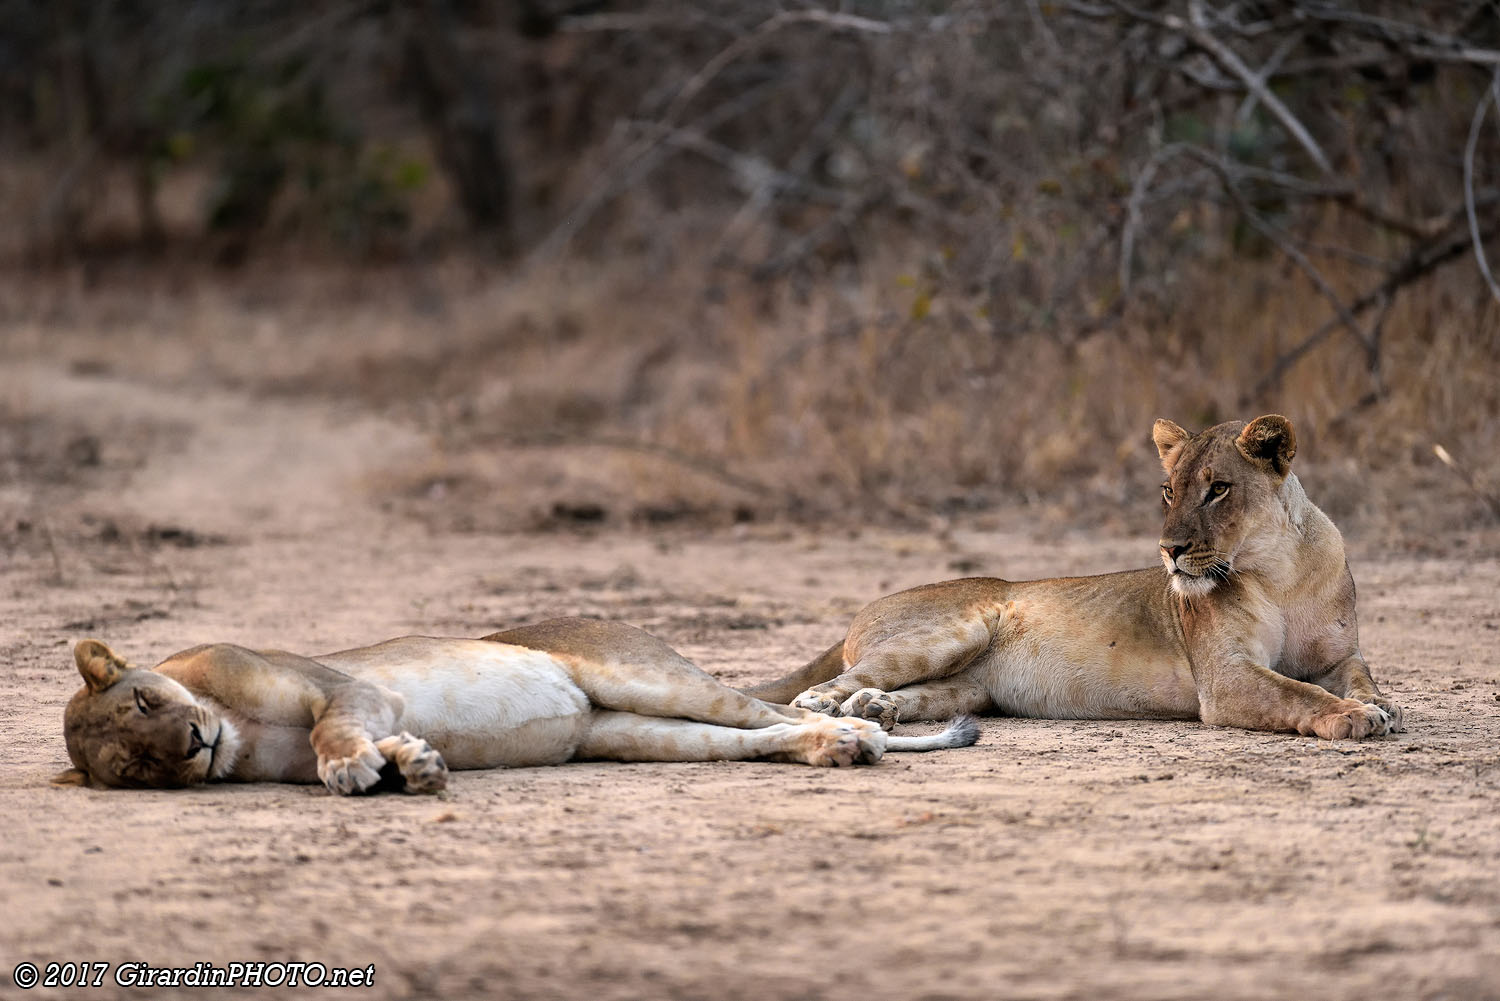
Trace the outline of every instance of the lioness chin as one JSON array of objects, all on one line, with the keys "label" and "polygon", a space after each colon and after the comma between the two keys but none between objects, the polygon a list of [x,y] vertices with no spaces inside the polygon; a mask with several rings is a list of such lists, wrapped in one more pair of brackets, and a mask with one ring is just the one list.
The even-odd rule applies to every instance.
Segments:
[{"label": "lioness chin", "polygon": [[340,795],[388,787],[434,793],[446,786],[448,770],[555,764],[581,758],[632,761],[772,760],[827,766],[877,762],[886,751],[922,751],[973,744],[978,730],[972,718],[955,720],[943,733],[893,738],[871,720],[838,718],[758,700],[721,684],[657,638],[626,624],[584,619],[557,619],[476,639],[409,637],[311,658],[279,651],[256,651],[230,644],[199,646],[173,655],[151,670],[133,667],[97,639],[77,643],[74,657],[84,683],[64,712],[65,743],[74,766],[53,779],[59,784],[166,789],[225,779],[323,784]]},{"label": "lioness chin", "polygon": [[1290,467],[1297,448],[1294,427],[1284,416],[1268,415],[1247,423],[1223,423],[1194,436],[1170,421],[1158,419],[1152,432],[1166,475],[1159,567],[1099,576],[1015,582],[977,577],[927,585],[879,599],[857,613],[844,640],[792,676],[746,690],[753,695],[822,712],[877,720],[883,724],[985,712],[1040,718],[1109,719],[1197,719],[1217,725],[1297,733],[1331,739],[1382,736],[1402,729],[1402,711],[1383,698],[1359,652],[1354,585],[1338,529],[1308,498]]}]

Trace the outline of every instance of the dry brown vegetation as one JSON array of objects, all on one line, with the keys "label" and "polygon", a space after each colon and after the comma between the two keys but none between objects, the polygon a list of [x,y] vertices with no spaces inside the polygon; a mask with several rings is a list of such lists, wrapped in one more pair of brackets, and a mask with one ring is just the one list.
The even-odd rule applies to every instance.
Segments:
[{"label": "dry brown vegetation", "polygon": [[[1278,410],[1298,422],[1304,470],[1340,519],[1401,528],[1458,527],[1493,516],[1500,442],[1500,329],[1476,256],[1500,218],[1491,165],[1500,142],[1487,87],[1498,27],[1487,5],[1168,4],[864,5],[853,11],[732,4],[589,7],[426,3],[394,16],[358,5],[223,7],[205,21],[186,0],[143,10],[103,3],[78,19],[26,20],[35,75],[7,78],[15,104],[8,256],[40,267],[6,293],[12,340],[110,326],[114,339],[184,336],[195,366],[283,394],[335,381],[351,395],[401,412],[435,438],[431,468],[394,489],[399,503],[439,519],[424,497],[490,490],[519,471],[556,487],[470,527],[517,527],[573,515],[620,520],[871,517],[903,520],[1029,505],[1074,517],[1128,507],[1131,525],[1151,511],[1149,421],[1163,414],[1193,426]],[[215,339],[247,336],[281,348],[246,372],[214,372]],[[474,165],[504,163],[488,190]],[[201,259],[240,264],[205,275]]]}]

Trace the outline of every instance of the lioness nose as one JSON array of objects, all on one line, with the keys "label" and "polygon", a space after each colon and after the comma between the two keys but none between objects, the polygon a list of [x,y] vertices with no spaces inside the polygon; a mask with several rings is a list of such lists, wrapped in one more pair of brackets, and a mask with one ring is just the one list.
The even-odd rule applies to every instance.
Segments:
[{"label": "lioness nose", "polygon": [[1189,549],[1187,545],[1163,540],[1160,544],[1161,551],[1170,559],[1174,560]]}]

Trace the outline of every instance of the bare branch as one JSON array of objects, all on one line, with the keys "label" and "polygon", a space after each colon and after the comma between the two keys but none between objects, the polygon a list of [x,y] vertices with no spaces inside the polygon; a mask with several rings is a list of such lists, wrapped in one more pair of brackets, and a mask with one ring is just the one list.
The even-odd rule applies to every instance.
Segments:
[{"label": "bare branch", "polygon": [[1433,453],[1443,464],[1460,477],[1473,493],[1486,503],[1496,518],[1500,520],[1500,497],[1483,489],[1471,471],[1457,462],[1442,444],[1433,444]]},{"label": "bare branch", "polygon": [[[1208,166],[1218,177],[1224,190],[1240,213],[1250,225],[1278,247],[1309,279],[1334,309],[1339,321],[1361,345],[1368,356],[1373,356],[1375,349],[1373,337],[1360,327],[1354,314],[1338,295],[1320,271],[1283,231],[1271,224],[1256,212],[1239,188],[1233,166],[1207,149],[1192,144],[1183,143],[1165,147],[1156,155],[1147,169],[1172,155],[1187,155]],[[1137,194],[1144,188],[1139,179],[1131,201],[1138,206]],[[1122,279],[1128,265],[1122,249]],[[1127,232],[1128,242],[1124,244],[1127,248],[1134,238]],[[1126,231],[1133,229],[1132,221],[1127,221]]]},{"label": "bare branch", "polygon": [[1184,152],[1188,144],[1174,143],[1162,147],[1153,153],[1134,182],[1127,205],[1126,221],[1122,229],[1118,282],[1122,300],[1130,292],[1135,240],[1141,217],[1141,208],[1145,194],[1161,165],[1169,159]]},{"label": "bare branch", "polygon": [[[1350,303],[1348,311],[1357,316],[1377,305],[1390,300],[1399,289],[1425,276],[1444,264],[1463,255],[1470,248],[1470,236],[1466,233],[1441,244],[1427,243],[1417,248],[1383,281]],[[1295,365],[1342,325],[1342,317],[1334,317],[1327,321],[1296,345],[1276,359],[1271,368],[1242,398],[1241,403],[1246,406],[1256,402],[1266,390],[1277,382]],[[1485,236],[1493,236],[1500,227],[1492,226]]]},{"label": "bare branch", "polygon": [[[1255,75],[1263,88],[1275,74],[1287,57],[1304,40],[1300,32],[1287,36],[1276,48],[1271,56]],[[1252,89],[1241,104],[1236,114],[1236,122],[1243,124],[1248,121],[1259,100],[1259,94]]]},{"label": "bare branch", "polygon": [[1225,178],[1226,188],[1242,215],[1255,229],[1274,243],[1289,258],[1297,265],[1332,306],[1341,322],[1362,346],[1368,355],[1373,355],[1374,349],[1373,337],[1361,328],[1353,313],[1338,295],[1320,271],[1286,234],[1259,215],[1233,186],[1226,173]]},{"label": "bare branch", "polygon": [[786,272],[818,249],[839,230],[847,230],[872,206],[882,200],[886,192],[878,190],[873,190],[863,195],[851,198],[824,222],[808,230],[774,256],[764,261],[755,268],[751,275],[758,280],[765,280]]},{"label": "bare branch", "polygon": [[770,191],[795,191],[832,204],[842,204],[845,199],[841,193],[808,181],[803,177],[781,170],[764,158],[740,152],[709,138],[699,131],[691,129],[666,129],[653,123],[634,123],[650,131],[660,132],[662,144],[677,149],[694,152],[723,166],[731,172],[739,188],[750,196],[763,189]]},{"label": "bare branch", "polygon": [[1478,221],[1473,182],[1475,153],[1478,138],[1488,106],[1493,101],[1500,101],[1500,68],[1498,66],[1490,84],[1476,104],[1465,149],[1463,164],[1465,204],[1470,234],[1473,240],[1474,254],[1481,275],[1495,300],[1500,302],[1500,289],[1489,267]]},{"label": "bare branch", "polygon": [[[752,192],[762,183],[778,183],[805,186],[801,180],[784,176],[765,160],[740,154],[708,139],[706,133],[727,118],[723,108],[732,106],[737,114],[742,104],[775,86],[774,82],[755,88],[752,92],[700,118],[692,129],[672,127],[690,103],[719,73],[769,35],[795,24],[817,24],[840,30],[887,34],[895,30],[891,24],[853,15],[817,10],[779,12],[721,50],[690,77],[658,121],[647,126],[645,134],[609,165],[606,177],[590,187],[588,195],[541,241],[530,256],[534,262],[558,255],[606,203],[653,172],[676,149],[690,149],[734,169]],[[634,22],[605,21],[601,26],[609,30],[628,30]],[[841,204],[843,199],[833,195],[832,200]]]},{"label": "bare branch", "polygon": [[1242,81],[1248,90],[1258,98],[1292,135],[1325,174],[1333,174],[1332,166],[1323,152],[1308,130],[1270,90],[1265,81],[1249,68],[1232,49],[1205,29],[1174,14],[1169,14],[1160,19],[1166,27],[1183,35],[1209,54],[1228,72]]},{"label": "bare branch", "polygon": [[[646,135],[637,139],[620,155],[612,160],[589,187],[586,196],[537,245],[529,256],[530,261],[537,262],[552,258],[564,251],[574,238],[603,207],[620,194],[639,183],[670,157],[676,148],[664,144],[674,134],[674,130],[651,123]],[[763,100],[779,85],[775,80],[749,90],[699,118],[694,124],[701,135]]]},{"label": "bare branch", "polygon": [[889,35],[894,29],[889,23],[853,15],[817,10],[783,11],[764,21],[751,31],[732,42],[701,67],[683,86],[662,116],[662,121],[667,124],[676,121],[696,95],[719,73],[730,64],[760,43],[765,37],[791,25],[814,23],[837,29]]},{"label": "bare branch", "polygon": [[1047,24],[1043,13],[1037,0],[1027,0],[1027,12],[1038,35],[1043,41],[1050,55],[1055,58],[1063,55],[1063,50],[1056,36]]},{"label": "bare branch", "polygon": [[565,16],[558,23],[558,31],[575,33],[596,32],[693,31],[709,26],[735,34],[733,26],[702,12],[689,7],[674,10],[669,13],[599,13]]},{"label": "bare branch", "polygon": [[1410,51],[1414,57],[1430,59],[1434,61],[1463,63],[1486,66],[1500,66],[1500,51],[1489,49],[1481,49],[1465,46],[1450,49],[1424,46],[1413,46]]},{"label": "bare branch", "polygon": [[1462,45],[1461,39],[1405,22],[1347,9],[1338,4],[1311,2],[1300,5],[1302,16],[1315,20],[1346,23],[1362,27],[1383,40],[1400,43],[1421,41],[1433,46],[1451,50]]},{"label": "bare branch", "polygon": [[[860,89],[849,81],[829,104],[821,117],[790,159],[784,176],[799,179],[807,176],[818,153],[856,104]],[[727,256],[744,238],[755,218],[765,211],[777,195],[777,187],[767,178],[751,192],[739,209],[725,226],[714,253],[715,260]]]}]

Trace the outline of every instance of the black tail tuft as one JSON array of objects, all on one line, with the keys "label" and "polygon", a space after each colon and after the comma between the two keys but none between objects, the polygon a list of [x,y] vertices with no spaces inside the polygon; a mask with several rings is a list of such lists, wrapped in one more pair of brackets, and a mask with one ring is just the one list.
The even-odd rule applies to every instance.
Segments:
[{"label": "black tail tuft", "polygon": [[980,734],[980,728],[978,719],[972,715],[965,714],[952,719],[944,732],[952,740],[951,747],[965,747],[974,745],[978,742]]},{"label": "black tail tuft", "polygon": [[888,738],[886,751],[899,752],[921,752],[971,746],[979,739],[979,722],[973,715],[962,715],[952,719],[944,730],[938,733],[924,736],[893,735]]}]

